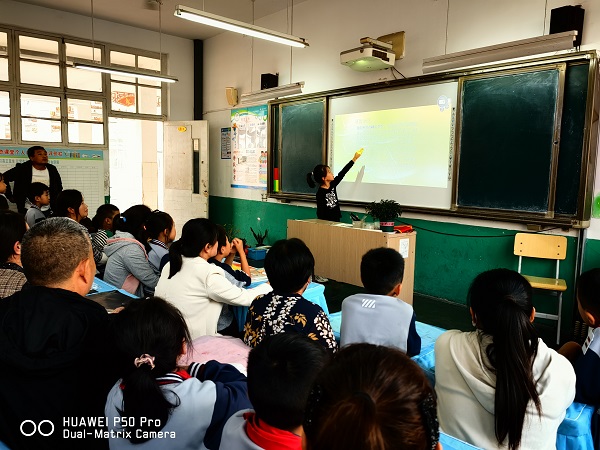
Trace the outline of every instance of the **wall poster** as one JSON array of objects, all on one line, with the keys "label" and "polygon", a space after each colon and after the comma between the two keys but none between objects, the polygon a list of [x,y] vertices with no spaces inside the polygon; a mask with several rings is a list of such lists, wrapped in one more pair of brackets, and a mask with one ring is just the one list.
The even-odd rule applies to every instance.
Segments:
[{"label": "wall poster", "polygon": [[231,154],[233,175],[231,186],[237,188],[260,189],[266,190],[267,186],[267,105],[249,107],[231,110]]}]

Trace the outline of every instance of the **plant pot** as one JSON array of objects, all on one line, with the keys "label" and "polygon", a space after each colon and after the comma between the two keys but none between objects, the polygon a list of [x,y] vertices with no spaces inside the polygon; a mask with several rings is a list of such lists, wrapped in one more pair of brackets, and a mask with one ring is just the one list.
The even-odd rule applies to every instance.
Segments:
[{"label": "plant pot", "polygon": [[392,220],[381,220],[380,223],[380,228],[382,232],[393,232],[394,230],[395,222]]}]

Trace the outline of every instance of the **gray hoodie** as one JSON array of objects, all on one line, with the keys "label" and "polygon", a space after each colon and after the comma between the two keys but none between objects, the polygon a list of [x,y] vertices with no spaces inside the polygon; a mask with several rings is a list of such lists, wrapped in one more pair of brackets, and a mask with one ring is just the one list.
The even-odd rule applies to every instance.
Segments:
[{"label": "gray hoodie", "polygon": [[120,289],[129,273],[139,280],[140,284],[134,295],[141,297],[153,294],[159,279],[159,275],[155,273],[140,242],[132,242],[128,240],[136,240],[129,232],[117,231],[112,239],[108,240],[107,244],[104,250],[108,258],[104,274],[104,280]]}]

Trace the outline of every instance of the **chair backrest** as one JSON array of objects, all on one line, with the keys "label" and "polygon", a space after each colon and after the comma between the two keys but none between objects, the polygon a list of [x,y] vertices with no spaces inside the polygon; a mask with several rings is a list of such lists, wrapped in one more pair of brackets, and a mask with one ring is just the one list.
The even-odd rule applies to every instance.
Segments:
[{"label": "chair backrest", "polygon": [[514,243],[514,254],[521,257],[529,257],[545,259],[563,260],[566,258],[567,244],[567,240],[565,236],[560,236],[540,234],[530,233],[516,233]]}]

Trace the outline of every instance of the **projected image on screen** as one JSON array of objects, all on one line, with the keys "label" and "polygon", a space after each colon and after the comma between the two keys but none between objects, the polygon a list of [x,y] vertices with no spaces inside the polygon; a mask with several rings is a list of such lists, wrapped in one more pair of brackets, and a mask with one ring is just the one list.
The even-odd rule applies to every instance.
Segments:
[{"label": "projected image on screen", "polygon": [[403,185],[436,187],[445,188],[448,182],[448,165],[451,124],[451,108],[441,108],[437,105],[417,107],[339,115],[334,118],[334,143],[335,151],[334,166],[345,164],[359,148],[364,148],[365,152],[357,164],[359,167],[364,166],[364,171],[353,170],[346,176],[345,181],[355,181],[359,175],[363,183],[399,184]]},{"label": "projected image on screen", "polygon": [[329,160],[334,174],[338,173],[360,148],[365,148],[362,156],[337,187],[338,197],[342,200],[369,202],[385,199],[393,199],[404,205],[409,205],[447,209],[451,208],[454,131],[458,85],[457,81],[445,81],[436,84],[410,86],[394,89],[332,99],[330,106],[329,143]]}]

